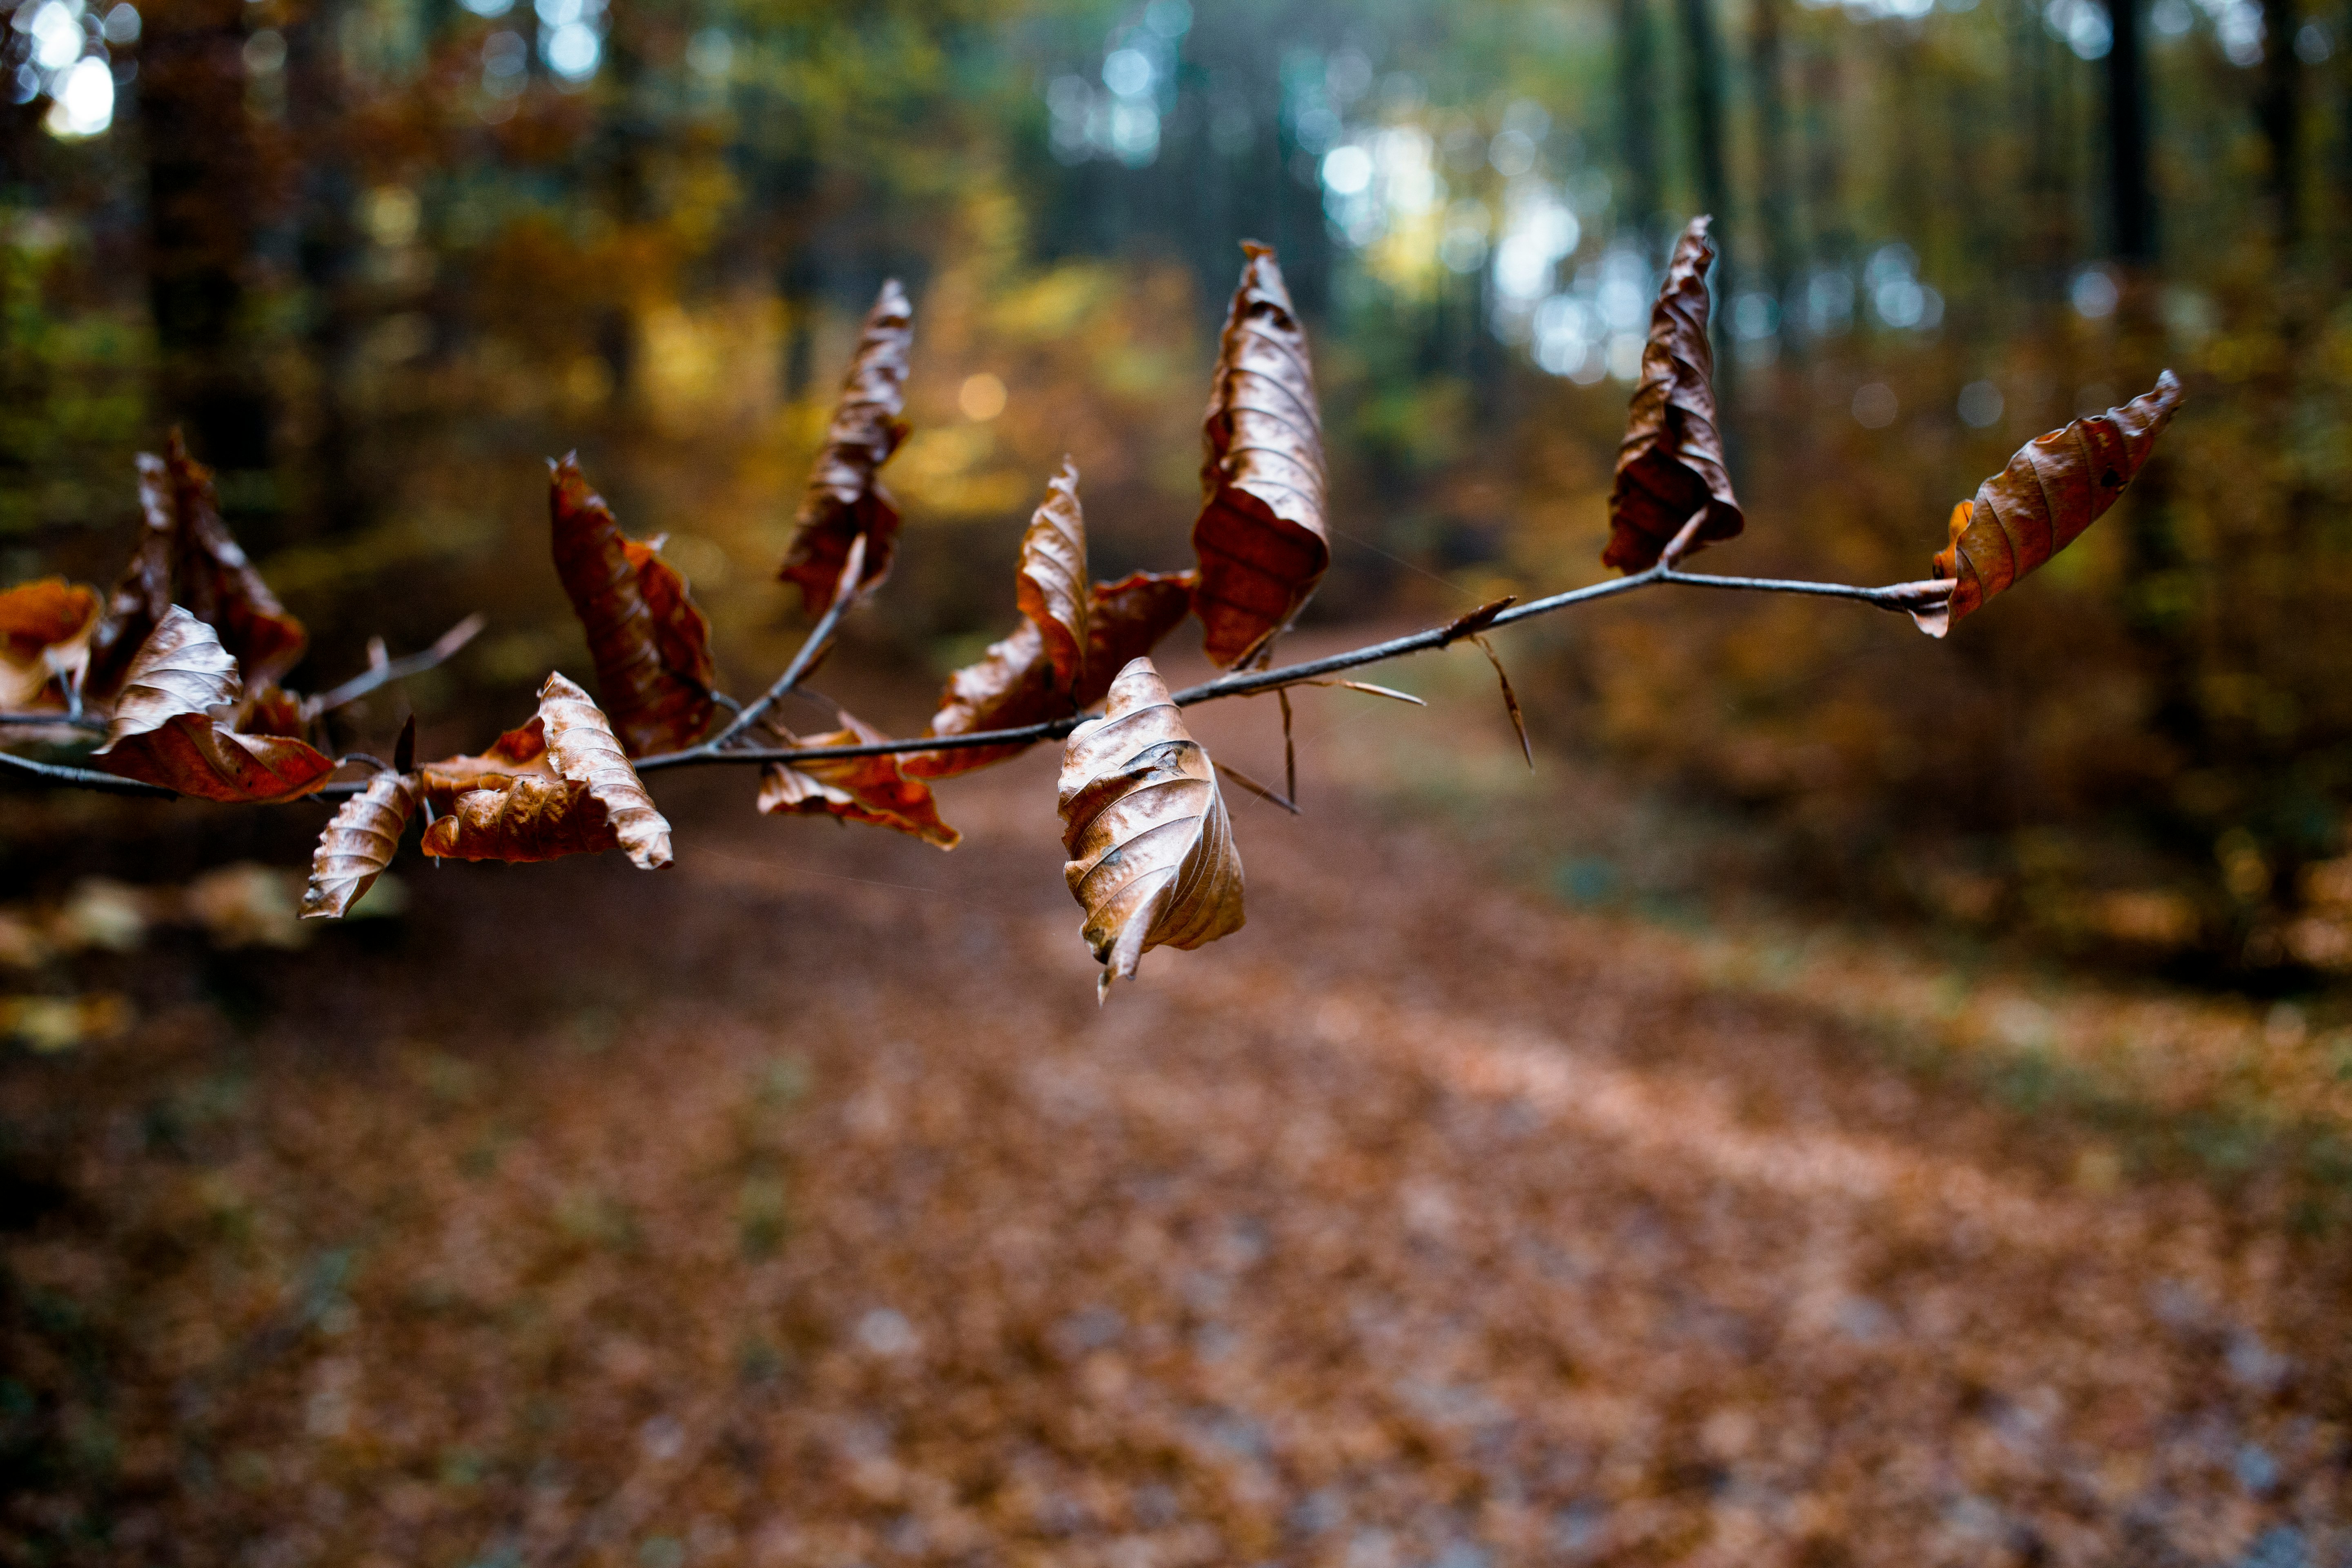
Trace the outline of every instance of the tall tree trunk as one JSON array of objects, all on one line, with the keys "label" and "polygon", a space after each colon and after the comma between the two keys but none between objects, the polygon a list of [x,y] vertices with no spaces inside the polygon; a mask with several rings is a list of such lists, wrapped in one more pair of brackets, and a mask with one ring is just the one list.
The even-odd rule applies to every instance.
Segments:
[{"label": "tall tree trunk", "polygon": [[1647,245],[1658,218],[1661,197],[1656,136],[1655,55],[1648,0],[1620,0],[1618,49],[1620,159],[1625,187],[1621,211]]},{"label": "tall tree trunk", "polygon": [[157,398],[163,416],[184,426],[198,457],[228,471],[267,468],[270,460],[272,408],[259,362],[243,330],[246,269],[267,201],[260,155],[245,100],[246,0],[166,0],[150,8],[141,51],[141,106],[149,197],[146,268],[160,359]]},{"label": "tall tree trunk", "polygon": [[1750,68],[1756,104],[1758,205],[1761,229],[1760,262],[1751,258],[1750,272],[1761,272],[1761,286],[1777,300],[1784,294],[1797,265],[1791,173],[1789,166],[1787,108],[1782,75],[1784,68],[1781,25],[1782,0],[1755,0],[1751,21]]},{"label": "tall tree trunk", "polygon": [[1712,280],[1719,307],[1713,315],[1718,384],[1726,389],[1727,415],[1736,400],[1728,395],[1736,385],[1736,333],[1730,330],[1730,307],[1736,297],[1738,271],[1733,241],[1735,226],[1725,146],[1721,50],[1711,8],[1713,0],[1679,0],[1689,62],[1688,98],[1700,199],[1714,220],[1710,230],[1718,254]]},{"label": "tall tree trunk", "polygon": [[298,196],[298,264],[310,298],[308,345],[316,390],[308,416],[305,493],[298,509],[306,533],[362,531],[373,520],[374,489],[361,477],[360,426],[351,399],[362,318],[358,268],[362,246],[353,210],[360,194],[342,126],[349,100],[338,42],[344,0],[318,0],[288,27],[287,79],[290,129],[304,154]]},{"label": "tall tree trunk", "polygon": [[2269,190],[2275,237],[2283,249],[2297,246],[2302,237],[2300,192],[2301,175],[2301,61],[2295,49],[2302,18],[2296,0],[2263,0],[2264,37],[2263,73],[2257,114],[2270,154]]},{"label": "tall tree trunk", "polygon": [[2110,205],[2111,241],[2115,257],[2127,265],[2143,266],[2157,259],[2156,215],[2149,173],[2149,132],[2140,0],[2111,0],[2112,45],[2107,59],[2107,111],[2110,162]]}]

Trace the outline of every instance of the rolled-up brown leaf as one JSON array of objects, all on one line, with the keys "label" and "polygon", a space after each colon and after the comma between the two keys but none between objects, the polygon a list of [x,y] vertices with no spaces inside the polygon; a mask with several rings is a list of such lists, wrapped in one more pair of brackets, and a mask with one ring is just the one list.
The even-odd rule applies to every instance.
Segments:
[{"label": "rolled-up brown leaf", "polygon": [[1244,922],[1243,870],[1213,761],[1186,729],[1150,659],[1138,658],[1113,680],[1106,715],[1080,726],[1067,740],[1058,785],[1058,807],[1065,825],[1066,879],[1087,916],[1081,933],[1104,968],[1097,996],[1106,995],[1114,978],[1132,978],[1142,952],[1160,944],[1191,950],[1240,929]]},{"label": "rolled-up brown leaf", "polygon": [[2048,561],[2110,508],[2139,471],[2184,396],[2181,383],[2167,369],[2151,390],[2123,406],[2079,420],[2035,438],[2019,450],[2001,472],[1983,481],[1973,500],[1958,504],[1950,517],[1948,545],[1934,558],[1933,575],[1955,584],[1946,605],[1913,614],[1927,635],[1941,637],[1956,623]]},{"label": "rolled-up brown leaf", "polygon": [[1725,465],[1712,382],[1713,368],[1706,274],[1715,256],[1707,234],[1710,217],[1695,217],[1677,241],[1657,296],[1610,499],[1611,538],[1602,556],[1603,564],[1632,574],[1655,564],[1666,545],[1703,506],[1707,515],[1685,554],[1740,533],[1745,523]]},{"label": "rolled-up brown leaf", "polygon": [[1074,462],[1066,457],[1062,470],[1049,482],[1047,493],[1024,533],[1016,584],[1016,605],[1040,633],[1055,686],[1064,691],[1074,690],[1081,677],[1087,647],[1090,591],[1083,512],[1077,492],[1078,474]]},{"label": "rolled-up brown leaf", "polygon": [[392,861],[420,795],[416,778],[386,770],[374,774],[364,790],[345,802],[323,831],[314,853],[311,874],[298,912],[304,919],[341,919],[368,889]]},{"label": "rolled-up brown leaf", "polygon": [[1318,401],[1307,341],[1270,247],[1245,241],[1246,264],[1224,326],[1204,426],[1203,503],[1192,536],[1200,570],[1193,605],[1204,626],[1204,649],[1213,663],[1227,668],[1263,647],[1302,609],[1329,566],[1326,463]]},{"label": "rolled-up brown leaf", "polygon": [[558,575],[585,631],[604,706],[628,754],[637,756],[686,746],[703,735],[716,709],[712,692],[717,681],[707,620],[693,602],[684,578],[648,544],[625,539],[604,500],[588,486],[573,455],[551,464],[551,551]]},{"label": "rolled-up brown leaf", "polygon": [[621,847],[641,869],[666,868],[672,859],[669,825],[656,808],[603,714],[579,686],[556,672],[544,683],[533,725],[506,733],[489,756],[451,759],[425,768],[420,790],[429,798],[472,783],[448,801],[448,815],[428,828],[423,847],[429,856],[521,863]]},{"label": "rolled-up brown leaf", "polygon": [[894,559],[900,518],[895,504],[877,479],[877,471],[906,439],[910,429],[901,416],[912,339],[911,306],[897,279],[886,280],[865,322],[863,332],[809,482],[778,578],[800,584],[806,612],[819,616],[832,604],[852,540],[863,533],[869,542],[860,574],[861,591],[877,585],[887,577]]}]

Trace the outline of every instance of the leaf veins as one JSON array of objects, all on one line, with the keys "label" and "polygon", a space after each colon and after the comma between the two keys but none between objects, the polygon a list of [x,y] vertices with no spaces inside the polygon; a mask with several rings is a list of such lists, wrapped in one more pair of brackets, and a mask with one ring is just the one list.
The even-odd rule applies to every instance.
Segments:
[{"label": "leaf veins", "polygon": [[188,795],[226,803],[257,804],[295,799],[322,787],[335,763],[298,738],[238,734],[213,714],[236,706],[242,688],[237,666],[213,627],[178,605],[169,605],[129,665],[104,744],[93,754],[106,771]]}]

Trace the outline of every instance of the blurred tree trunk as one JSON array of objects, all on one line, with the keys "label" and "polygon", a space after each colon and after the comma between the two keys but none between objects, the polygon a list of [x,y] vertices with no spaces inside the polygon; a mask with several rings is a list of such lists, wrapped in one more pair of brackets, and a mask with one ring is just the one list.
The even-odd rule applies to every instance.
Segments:
[{"label": "blurred tree trunk", "polygon": [[1756,101],[1758,184],[1758,207],[1761,231],[1760,266],[1751,260],[1751,270],[1760,273],[1761,287],[1777,300],[1784,295],[1796,266],[1791,174],[1789,164],[1787,108],[1784,93],[1781,14],[1784,0],[1755,0],[1751,21],[1750,66]]},{"label": "blurred tree trunk", "polygon": [[1620,158],[1626,187],[1622,211],[1642,237],[1645,250],[1656,223],[1661,199],[1655,126],[1656,96],[1654,45],[1647,0],[1620,0],[1618,51]]},{"label": "blurred tree trunk", "polygon": [[2107,61],[2107,125],[2110,157],[2110,202],[2111,242],[2116,258],[2130,266],[2144,266],[2156,260],[2156,215],[2149,174],[2149,133],[2140,0],[2115,0],[2111,9],[2112,44]]},{"label": "blurred tree trunk", "polygon": [[346,0],[316,0],[287,30],[289,130],[304,154],[298,199],[298,260],[310,298],[307,336],[316,388],[308,411],[306,492],[299,509],[308,532],[363,531],[372,521],[373,489],[360,478],[360,424],[350,403],[362,319],[359,269],[363,242],[353,213],[361,192],[341,128],[351,101],[337,43]]},{"label": "blurred tree trunk", "polygon": [[270,465],[272,408],[258,357],[244,329],[246,269],[268,202],[261,159],[245,100],[246,0],[165,0],[149,9],[141,50],[141,113],[148,184],[147,279],[159,353],[157,400],[163,417],[184,426],[198,457],[222,470],[256,470]]},{"label": "blurred tree trunk", "polygon": [[2275,237],[2283,250],[2296,247],[2302,237],[2300,201],[2302,90],[2300,60],[2296,48],[2302,18],[2295,0],[2263,0],[2264,37],[2263,71],[2257,114],[2269,153],[2269,190]]},{"label": "blurred tree trunk", "polygon": [[[1727,164],[1723,115],[1722,52],[1711,7],[1714,0],[1679,0],[1689,64],[1688,97],[1701,205],[1714,217],[1710,231],[1718,255],[1711,279],[1717,307],[1712,317],[1718,384],[1729,390],[1737,388],[1737,337],[1729,319],[1738,283],[1738,268],[1733,240],[1735,223]],[[1737,396],[1725,398],[1727,425],[1736,424]],[[1727,430],[1727,438],[1737,442],[1736,431]]]}]

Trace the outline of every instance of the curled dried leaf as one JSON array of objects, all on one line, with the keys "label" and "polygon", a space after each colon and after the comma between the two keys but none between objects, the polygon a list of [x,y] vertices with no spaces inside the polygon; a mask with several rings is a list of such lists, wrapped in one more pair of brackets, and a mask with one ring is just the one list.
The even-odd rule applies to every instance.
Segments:
[{"label": "curled dried leaf", "polygon": [[870,310],[798,514],[779,579],[799,584],[807,613],[820,615],[831,605],[851,541],[863,533],[869,542],[860,582],[869,590],[886,578],[893,562],[900,518],[895,504],[878,481],[877,471],[905,440],[910,429],[901,416],[912,337],[911,305],[896,279],[886,281]]},{"label": "curled dried leaf", "polygon": [[363,791],[345,801],[323,831],[314,853],[311,873],[298,912],[304,919],[342,918],[395,857],[401,838],[421,795],[416,777],[390,771],[376,773]]},{"label": "curled dried leaf", "polygon": [[430,857],[521,864],[606,851],[618,846],[604,808],[582,784],[550,775],[523,774],[508,777],[501,787],[476,789],[457,795],[426,831],[421,847]]},{"label": "curled dried leaf", "polygon": [[601,711],[578,685],[556,672],[541,687],[539,712],[530,725],[505,734],[487,756],[452,758],[424,769],[420,792],[438,808],[446,797],[448,815],[428,827],[423,847],[429,856],[521,863],[621,847],[640,868],[659,868],[672,862],[669,826],[655,806]]},{"label": "curled dried leaf", "polygon": [[1950,515],[1948,546],[1934,558],[1934,576],[1953,584],[1947,604],[1912,612],[1922,629],[1936,637],[2049,560],[2110,508],[2145,463],[2184,395],[2179,380],[2168,370],[2162,372],[2154,388],[2124,406],[2082,419],[2033,439],[2017,452],[2002,471],[1982,482],[1973,500],[1960,502]]},{"label": "curled dried leaf", "polygon": [[1325,453],[1307,343],[1270,247],[1245,242],[1247,260],[1225,323],[1204,426],[1203,504],[1192,534],[1200,572],[1193,606],[1203,623],[1205,652],[1214,664],[1228,668],[1265,646],[1303,607],[1329,565]]},{"label": "curled dried leaf", "polygon": [[420,773],[420,791],[436,811],[448,811],[459,795],[480,789],[499,790],[516,776],[554,777],[553,767],[547,755],[543,721],[536,716],[525,725],[502,734],[485,754],[457,756],[425,765]]},{"label": "curled dried leaf", "polygon": [[[757,807],[763,813],[829,816],[844,822],[860,822],[892,828],[949,850],[959,843],[961,836],[940,817],[932,792],[921,781],[906,776],[897,755],[815,760],[795,764],[772,763],[763,769]],[[845,711],[842,730],[813,737],[782,736],[787,744],[818,747],[880,742],[887,737]]]},{"label": "curled dried leaf", "polygon": [[1078,474],[1074,462],[1066,457],[1062,470],[1049,482],[1046,498],[1034,513],[1022,542],[1016,592],[1017,608],[1039,630],[1055,689],[1073,692],[1080,680],[1087,650],[1090,592],[1084,517],[1077,492]]},{"label": "curled dried leaf", "polygon": [[604,500],[589,488],[572,455],[551,465],[551,551],[559,577],[585,631],[599,686],[614,729],[632,756],[688,745],[704,733],[717,707],[711,693],[718,681],[709,646],[709,628],[680,574],[660,558],[656,545],[625,539]]},{"label": "curled dried leaf", "polygon": [[1059,780],[1058,806],[1065,826],[1066,879],[1087,916],[1081,933],[1105,968],[1097,993],[1106,995],[1113,978],[1132,978],[1142,952],[1162,944],[1190,950],[1241,929],[1244,920],[1243,870],[1212,759],[1189,733],[1150,658],[1137,658],[1112,681],[1106,715],[1078,727],[1067,740]]},{"label": "curled dried leaf", "polygon": [[322,787],[334,767],[333,762],[297,738],[237,734],[215,713],[236,705],[241,686],[236,661],[225,650],[214,628],[177,605],[171,605],[141,647],[127,670],[104,744],[93,754],[106,771],[191,795],[229,803],[268,803],[296,798]]},{"label": "curled dried leaf", "polygon": [[94,589],[54,577],[22,584],[0,593],[0,708],[23,711],[49,698],[62,707],[66,690],[79,682],[88,664],[90,640],[99,620],[100,598]]},{"label": "curled dried leaf", "polygon": [[1656,300],[1610,500],[1611,538],[1601,562],[1627,573],[1647,569],[1700,508],[1706,515],[1684,555],[1694,554],[1707,542],[1737,537],[1745,525],[1725,464],[1713,388],[1706,270],[1714,258],[1706,216],[1693,219],[1677,242]]},{"label": "curled dried leaf", "polygon": [[[988,648],[980,661],[952,675],[929,728],[938,736],[1026,726],[1068,716],[1105,698],[1114,675],[1130,660],[1147,654],[1183,618],[1190,606],[1195,574],[1137,573],[1113,583],[1095,583],[1089,592],[1087,651],[1076,689],[1066,694],[1055,689],[1041,632],[1026,616],[1012,636]],[[1020,754],[1029,743],[912,753],[903,761],[907,776],[934,779],[959,775]]]},{"label": "curled dried leaf", "polygon": [[221,642],[256,686],[278,679],[299,662],[308,644],[300,621],[286,613],[221,520],[211,472],[189,456],[178,432],[173,431],[163,458],[142,453],[138,458],[142,529],[140,543],[111,595],[92,638],[89,683],[94,693],[113,692],[138,650],[175,603],[216,629]]},{"label": "curled dried leaf", "polygon": [[271,735],[300,740],[310,739],[309,714],[301,699],[273,682],[247,690],[238,703],[231,729],[243,735]]}]

